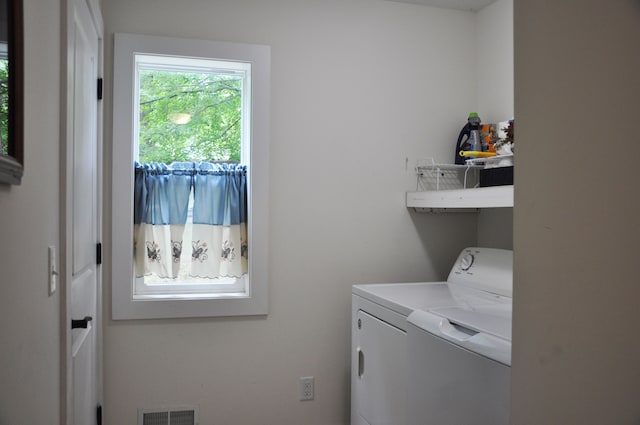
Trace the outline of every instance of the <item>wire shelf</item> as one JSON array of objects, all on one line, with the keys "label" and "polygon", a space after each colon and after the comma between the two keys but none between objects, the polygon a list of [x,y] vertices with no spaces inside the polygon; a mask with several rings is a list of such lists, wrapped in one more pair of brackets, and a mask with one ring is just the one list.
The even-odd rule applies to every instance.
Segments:
[{"label": "wire shelf", "polygon": [[485,168],[490,168],[506,166],[513,166],[513,153],[498,155],[490,157],[478,158],[470,159],[466,160],[466,164],[477,166],[482,166]]},{"label": "wire shelf", "polygon": [[464,165],[450,164],[442,164],[436,163],[432,157],[427,159],[419,160],[416,166],[417,184],[416,191],[432,191],[476,188],[479,184],[479,170],[483,168],[483,165],[468,164]]}]

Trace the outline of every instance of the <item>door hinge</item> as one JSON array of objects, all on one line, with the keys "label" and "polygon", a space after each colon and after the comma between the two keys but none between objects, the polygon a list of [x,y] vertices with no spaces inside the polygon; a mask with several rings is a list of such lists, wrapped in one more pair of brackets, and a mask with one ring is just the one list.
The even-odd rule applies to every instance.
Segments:
[{"label": "door hinge", "polygon": [[102,263],[102,243],[97,243],[96,248],[96,263],[97,265],[101,265]]},{"label": "door hinge", "polygon": [[98,78],[97,81],[97,98],[98,100],[102,100],[103,98],[103,80],[102,78]]},{"label": "door hinge", "polygon": [[96,424],[98,425],[102,425],[102,406],[100,405],[97,406],[96,417]]}]

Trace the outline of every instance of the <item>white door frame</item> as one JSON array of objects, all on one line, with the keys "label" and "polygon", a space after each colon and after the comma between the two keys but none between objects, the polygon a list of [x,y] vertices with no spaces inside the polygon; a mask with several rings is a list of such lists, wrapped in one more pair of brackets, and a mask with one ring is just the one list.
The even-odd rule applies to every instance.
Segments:
[{"label": "white door frame", "polygon": [[[70,167],[73,167],[73,137],[74,63],[73,2],[78,0],[62,0],[62,13],[61,86],[61,107],[60,202],[60,245],[61,335],[61,397],[60,424],[72,425],[73,413],[73,381],[71,315],[71,285],[73,257],[72,212],[73,175]],[[98,101],[96,122],[97,128],[97,224],[97,240],[102,241],[103,201],[103,103]],[[96,373],[98,402],[102,405],[103,395],[102,390],[103,382],[102,363],[102,267],[98,265],[96,269],[97,281],[97,304],[96,317],[93,323],[96,331],[97,367]],[[99,0],[85,0],[91,14],[99,40],[97,71],[101,79],[103,75],[104,29]]]}]

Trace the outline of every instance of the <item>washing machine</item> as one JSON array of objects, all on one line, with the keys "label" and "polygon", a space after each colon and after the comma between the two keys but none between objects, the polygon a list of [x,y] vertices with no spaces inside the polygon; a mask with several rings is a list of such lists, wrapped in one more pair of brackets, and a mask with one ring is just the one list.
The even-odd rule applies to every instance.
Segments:
[{"label": "washing machine", "polygon": [[460,253],[445,282],[431,282],[355,285],[352,290],[352,326],[351,425],[443,425],[508,424],[509,406],[511,331],[512,251],[485,248],[467,248]]}]

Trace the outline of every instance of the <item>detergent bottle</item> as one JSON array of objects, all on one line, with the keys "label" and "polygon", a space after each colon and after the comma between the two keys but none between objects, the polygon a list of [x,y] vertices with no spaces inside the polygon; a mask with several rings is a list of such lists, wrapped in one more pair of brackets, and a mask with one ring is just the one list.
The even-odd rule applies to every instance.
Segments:
[{"label": "detergent bottle", "polygon": [[454,164],[464,164],[466,159],[459,154],[460,151],[482,151],[482,148],[480,136],[480,128],[481,120],[476,112],[471,112],[469,115],[467,124],[461,129],[456,146]]}]

